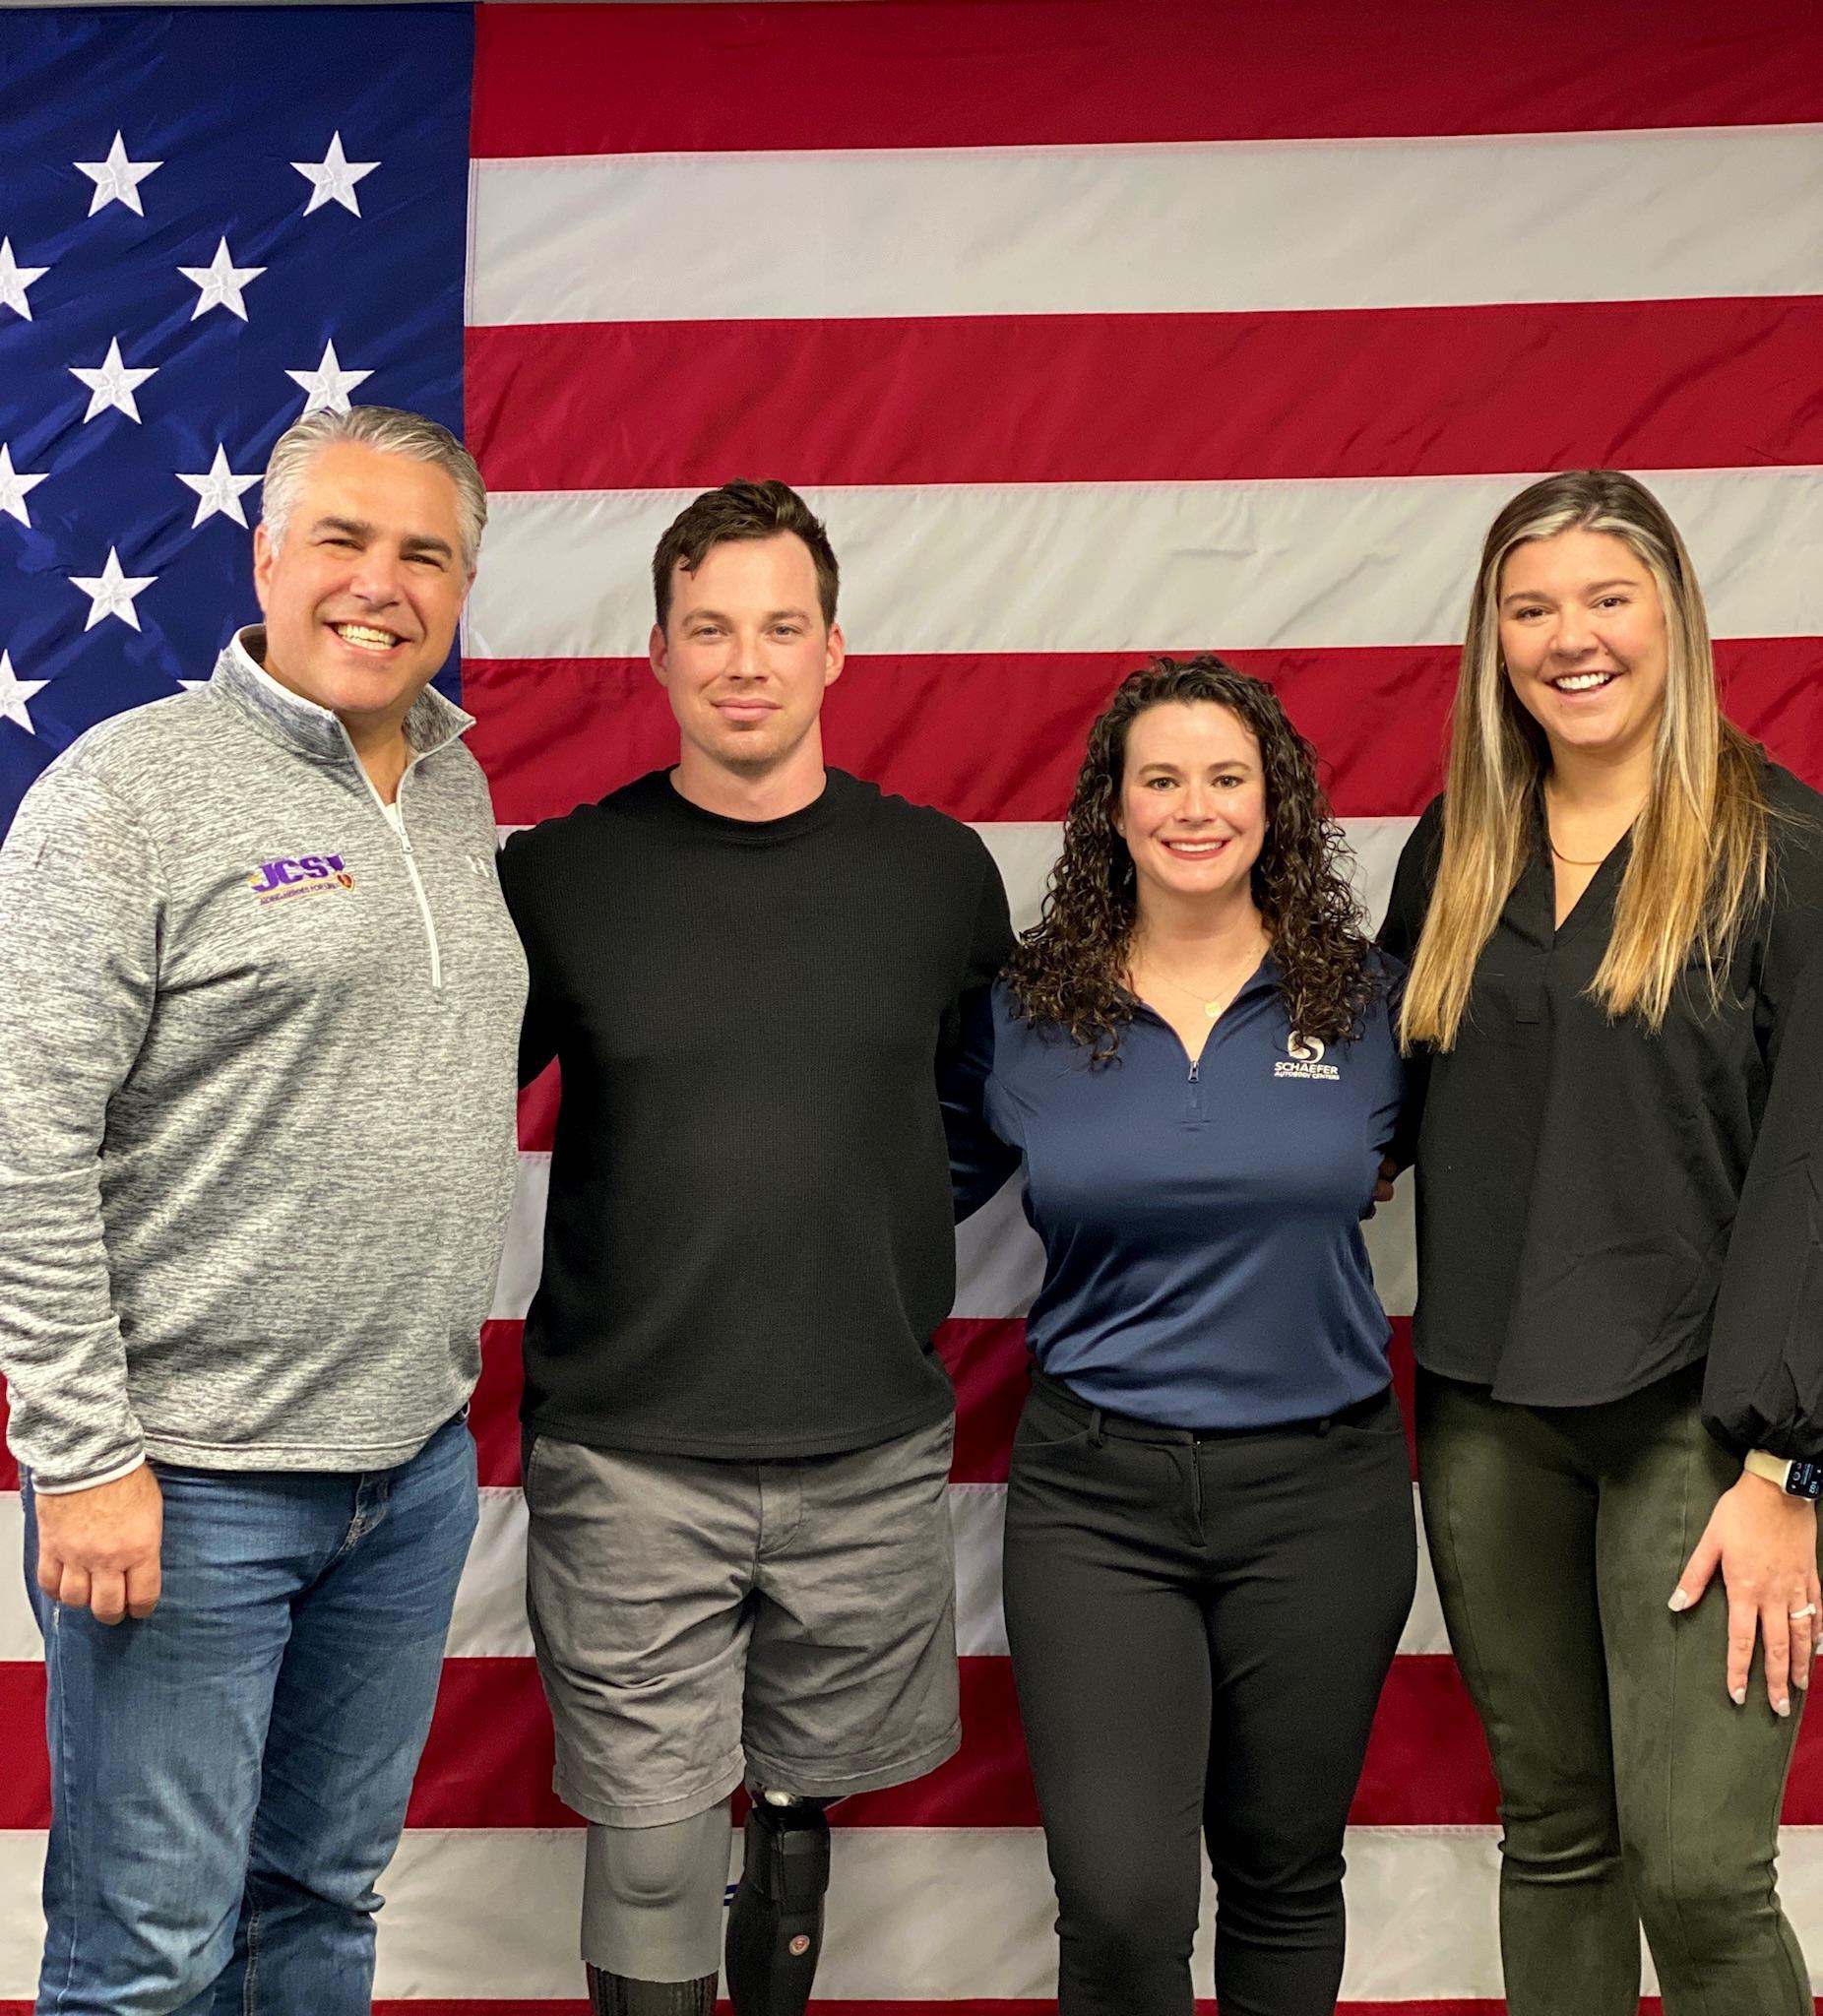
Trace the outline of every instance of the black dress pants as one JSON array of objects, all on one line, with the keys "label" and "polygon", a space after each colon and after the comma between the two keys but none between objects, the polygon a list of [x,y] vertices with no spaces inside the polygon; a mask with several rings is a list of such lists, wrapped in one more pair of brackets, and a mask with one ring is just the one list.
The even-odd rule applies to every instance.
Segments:
[{"label": "black dress pants", "polygon": [[1377,1701],[1415,1589],[1415,1528],[1407,1445],[1391,1393],[1322,1421],[1258,1432],[1195,1435],[1094,1411],[1058,1382],[1038,1376],[1015,1436],[1007,1509],[1005,1603],[1014,1672],[1059,1904],[1059,2016],[1191,2016],[1190,1961],[1200,1898],[1199,1835],[1217,1877],[1216,1988],[1224,2016],[1331,2016],[1341,1983],[1345,1938],[1343,1837]]}]

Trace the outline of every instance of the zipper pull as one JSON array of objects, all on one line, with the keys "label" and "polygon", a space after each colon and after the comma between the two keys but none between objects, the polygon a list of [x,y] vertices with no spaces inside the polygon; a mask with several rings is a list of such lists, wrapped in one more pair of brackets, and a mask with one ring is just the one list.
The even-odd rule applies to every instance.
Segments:
[{"label": "zipper pull", "polygon": [[1188,1082],[1193,1085],[1199,1082],[1200,1070],[1200,1060],[1192,1060],[1190,1068]]}]

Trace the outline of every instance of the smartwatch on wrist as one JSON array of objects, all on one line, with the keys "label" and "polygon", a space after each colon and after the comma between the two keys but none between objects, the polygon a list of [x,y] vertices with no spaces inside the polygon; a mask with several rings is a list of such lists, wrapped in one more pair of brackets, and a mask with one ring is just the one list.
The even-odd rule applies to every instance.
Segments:
[{"label": "smartwatch on wrist", "polygon": [[1823,1495],[1823,1463],[1799,1459],[1795,1460],[1779,1458],[1763,1450],[1749,1451],[1743,1462],[1743,1470],[1777,1485],[1788,1494],[1813,1502]]}]

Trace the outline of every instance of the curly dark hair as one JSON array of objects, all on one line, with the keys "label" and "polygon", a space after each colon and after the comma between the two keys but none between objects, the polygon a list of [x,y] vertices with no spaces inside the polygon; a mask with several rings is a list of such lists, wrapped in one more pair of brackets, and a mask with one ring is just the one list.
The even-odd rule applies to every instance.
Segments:
[{"label": "curly dark hair", "polygon": [[1094,724],[1065,824],[1062,855],[1052,872],[1039,922],[1024,934],[1004,974],[1026,1023],[1051,1026],[1090,1050],[1094,1064],[1112,1059],[1136,1003],[1123,985],[1136,916],[1136,876],[1129,850],[1112,823],[1122,790],[1128,730],[1140,713],[1163,703],[1209,703],[1230,710],[1261,745],[1268,828],[1251,875],[1252,892],[1280,973],[1281,995],[1292,1030],[1331,1044],[1358,1037],[1367,1006],[1387,985],[1348,876],[1349,846],[1318,782],[1314,747],[1293,727],[1272,688],[1209,654],[1183,662],[1161,658],[1128,675]]}]

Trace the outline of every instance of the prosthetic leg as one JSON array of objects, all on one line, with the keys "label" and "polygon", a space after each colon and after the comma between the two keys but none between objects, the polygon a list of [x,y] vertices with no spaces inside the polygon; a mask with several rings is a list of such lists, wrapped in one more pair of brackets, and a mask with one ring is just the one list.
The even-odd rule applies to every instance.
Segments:
[{"label": "prosthetic leg", "polygon": [[643,1829],[591,1825],[588,1831],[584,1883],[583,1945],[593,2016],[714,2016],[728,1852],[728,1813],[725,1803],[684,1820]]},{"label": "prosthetic leg", "polygon": [[735,2016],[804,2016],[820,1952],[830,1867],[829,1799],[795,1797],[756,1788],[746,1820],[744,1868],[728,1917],[724,1976]]},{"label": "prosthetic leg", "polygon": [[589,1966],[587,1970],[592,2016],[715,2016],[717,1976],[712,1975],[698,1982],[670,1984],[632,1981]]}]

